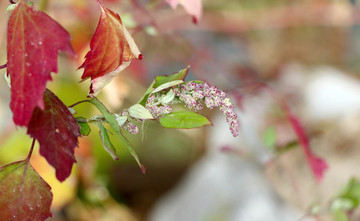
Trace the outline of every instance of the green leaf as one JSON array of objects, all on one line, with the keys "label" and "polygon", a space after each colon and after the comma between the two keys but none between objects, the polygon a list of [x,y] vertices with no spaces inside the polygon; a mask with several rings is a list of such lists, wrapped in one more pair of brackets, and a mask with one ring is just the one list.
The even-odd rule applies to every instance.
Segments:
[{"label": "green leaf", "polygon": [[150,93],[156,93],[162,90],[178,85],[182,83],[184,83],[184,81],[182,80],[173,80],[175,81],[168,82],[163,84],[158,87],[153,91]]},{"label": "green leaf", "polygon": [[99,133],[104,149],[108,152],[113,159],[114,160],[119,160],[118,156],[116,154],[116,150],[114,146],[113,145],[110,140],[106,129],[101,122],[97,122],[97,124],[100,130]]},{"label": "green leaf", "polygon": [[185,129],[201,127],[207,125],[212,125],[212,123],[205,117],[199,114],[193,112],[187,111],[180,111],[178,112],[174,112],[163,116],[159,118],[160,123],[163,127],[170,128],[174,128]]},{"label": "green leaf", "polygon": [[333,210],[332,212],[333,220],[336,221],[349,221],[348,217],[347,216],[345,211],[338,209],[337,210]]},{"label": "green leaf", "polygon": [[120,129],[117,123],[115,115],[109,112],[105,106],[95,97],[93,99],[89,101],[90,103],[94,104],[104,117],[106,121],[107,121],[114,130],[116,133],[120,133]]},{"label": "green leaf", "polygon": [[125,122],[127,121],[128,117],[126,116],[121,116],[117,114],[114,114],[116,118],[116,120],[118,124],[119,127],[122,127]]},{"label": "green leaf", "polygon": [[355,207],[359,205],[360,199],[360,182],[353,178],[352,178],[347,185],[342,191],[340,195],[337,197],[342,199],[345,198],[353,201],[353,207]]},{"label": "green leaf", "polygon": [[155,79],[146,91],[142,97],[138,102],[140,104],[144,106],[145,106],[147,100],[149,95],[158,87],[163,84],[173,81],[178,80],[182,80],[184,81],[188,72],[190,67],[188,65],[188,67],[183,69],[178,72],[171,74],[173,75],[167,76],[157,76]]},{"label": "green leaf", "polygon": [[84,136],[90,135],[89,134],[91,131],[90,127],[87,122],[82,121],[87,119],[80,117],[79,117],[75,119],[77,120],[77,122],[80,127],[80,133]]},{"label": "green leaf", "polygon": [[31,1],[27,1],[27,4],[31,6],[33,6],[35,4]]},{"label": "green leaf", "polygon": [[265,146],[270,149],[273,150],[275,146],[276,142],[276,131],[274,127],[270,127],[264,132],[263,137],[263,141]]},{"label": "green leaf", "polygon": [[347,198],[338,198],[334,200],[331,206],[331,209],[334,210],[346,210],[344,211],[350,210],[355,208],[356,204],[356,202],[351,199]]},{"label": "green leaf", "polygon": [[7,7],[6,12],[10,12],[14,10],[16,8],[18,4],[11,4]]},{"label": "green leaf", "polygon": [[9,87],[10,89],[11,87],[11,81],[10,74],[9,76],[6,72],[4,75],[4,77]]},{"label": "green leaf", "polygon": [[190,67],[189,66],[183,69],[178,72],[174,73],[169,76],[157,76],[155,79],[155,83],[153,87],[155,88],[159,87],[159,86],[172,81],[178,80],[182,80],[184,81],[188,73]]},{"label": "green leaf", "polygon": [[69,112],[73,115],[76,114],[76,110],[71,107],[68,107]]},{"label": "green leaf", "polygon": [[155,83],[155,79],[150,86],[148,88],[142,97],[138,102],[140,104],[144,106],[146,105],[146,102],[149,96],[154,89],[154,86],[156,82]]},{"label": "green leaf", "polygon": [[159,98],[159,102],[163,105],[165,105],[169,103],[174,99],[175,95],[174,91],[171,88],[166,95],[160,99]]},{"label": "green leaf", "polygon": [[148,109],[147,109],[143,106],[139,104],[136,104],[132,106],[128,109],[130,116],[131,116],[138,119],[154,119],[154,118]]},{"label": "green leaf", "polygon": [[205,83],[203,81],[199,80],[194,80],[189,82],[193,82],[197,84],[200,84]]},{"label": "green leaf", "polygon": [[122,134],[118,125],[118,123],[116,119],[116,116],[108,111],[106,107],[95,97],[91,100],[89,100],[89,102],[96,106],[99,111],[101,112],[105,119],[113,129],[116,133],[122,140],[130,153],[132,156],[134,158],[141,169],[144,174],[145,172],[145,167],[141,163],[138,156],[132,146],[128,141]]}]

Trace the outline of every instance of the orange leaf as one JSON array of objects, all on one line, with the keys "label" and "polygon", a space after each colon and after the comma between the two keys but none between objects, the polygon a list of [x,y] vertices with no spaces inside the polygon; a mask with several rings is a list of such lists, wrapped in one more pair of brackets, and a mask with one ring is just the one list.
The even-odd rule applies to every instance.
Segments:
[{"label": "orange leaf", "polygon": [[84,68],[84,72],[81,78],[84,80],[91,77],[92,82],[89,94],[91,96],[96,96],[104,86],[110,82],[114,76],[118,75],[123,70],[127,67],[134,58],[141,59],[143,58],[138,48],[133,39],[123,24],[119,15],[111,10],[106,8],[98,1],[101,8],[101,16],[96,30],[90,44],[90,50],[85,57],[86,59],[80,68]]}]

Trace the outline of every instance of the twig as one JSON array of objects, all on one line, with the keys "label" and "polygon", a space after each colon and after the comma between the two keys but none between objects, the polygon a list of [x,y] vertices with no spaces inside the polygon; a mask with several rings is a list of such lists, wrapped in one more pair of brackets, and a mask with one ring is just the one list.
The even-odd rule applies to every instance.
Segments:
[{"label": "twig", "polygon": [[29,161],[33,151],[35,144],[36,139],[34,138],[32,142],[32,144],[28,155],[26,159],[28,161]]},{"label": "twig", "polygon": [[79,104],[86,102],[90,102],[90,100],[81,100],[83,101],[79,101],[67,107],[71,108]]},{"label": "twig", "polygon": [[7,68],[7,63],[5,63],[5,64],[0,66],[0,70],[1,69]]}]

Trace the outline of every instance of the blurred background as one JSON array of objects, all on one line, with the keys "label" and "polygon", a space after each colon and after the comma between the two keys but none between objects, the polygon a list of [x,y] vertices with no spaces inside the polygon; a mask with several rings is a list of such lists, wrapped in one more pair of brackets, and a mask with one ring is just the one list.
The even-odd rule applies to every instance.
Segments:
[{"label": "blurred background", "polygon": [[[163,129],[156,120],[139,125],[139,135],[126,134],[148,170],[144,176],[117,136],[110,136],[121,160],[114,162],[102,147],[97,128],[93,126],[90,136],[80,138],[76,154],[77,163],[73,168],[72,174],[63,184],[56,180],[53,168],[35,151],[32,160],[33,166],[50,185],[54,195],[52,210],[54,217],[48,220],[141,221],[227,221],[360,220],[360,211],[357,207],[360,201],[359,165],[360,125],[360,25],[359,3],[355,0],[269,0],[265,1],[231,0],[224,1],[202,0],[203,14],[196,25],[181,5],[174,10],[163,0],[102,0],[105,6],[118,13],[137,43],[144,57],[142,61],[134,60],[127,69],[102,91],[99,97],[113,113],[119,112],[137,102],[155,76],[174,73],[187,66],[191,66],[188,80],[200,79],[214,85],[227,92],[237,109],[241,125],[241,136],[232,138],[224,117],[218,109],[203,112],[213,123],[212,127],[186,130]],[[69,31],[78,58],[70,58],[63,54],[59,55],[59,73],[52,75],[54,80],[47,85],[67,106],[86,98],[90,81],[78,83],[83,70],[77,70],[83,61],[100,15],[100,10],[96,0],[34,0],[35,7],[46,12]],[[12,114],[9,108],[10,92],[5,80],[0,80],[0,166],[25,158],[32,142],[23,128],[16,128],[12,121]],[[284,101],[304,127],[313,152],[327,162],[329,167],[320,182],[316,181],[292,128],[281,105]],[[2,0],[0,4],[0,64],[6,63],[6,33],[8,1]],[[82,104],[76,107],[78,116],[89,117],[98,114],[90,105]]]}]

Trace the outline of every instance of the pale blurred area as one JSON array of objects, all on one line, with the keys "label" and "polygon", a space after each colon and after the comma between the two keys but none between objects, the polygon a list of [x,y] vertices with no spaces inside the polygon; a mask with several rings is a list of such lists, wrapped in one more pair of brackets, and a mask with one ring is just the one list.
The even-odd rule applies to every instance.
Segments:
[{"label": "pale blurred area", "polygon": [[[121,160],[114,162],[102,147],[97,128],[92,126],[91,136],[81,138],[72,175],[64,183],[59,183],[54,176],[54,171],[38,153],[37,148],[31,162],[40,175],[51,185],[54,196],[53,208],[54,221],[240,221],[334,221],[333,201],[352,178],[360,179],[358,167],[360,160],[360,25],[360,3],[355,0],[268,0],[264,1],[242,0],[230,0],[224,1],[204,0],[204,14],[198,25],[193,24],[191,17],[180,7],[174,11],[163,0],[103,0],[106,6],[119,13],[137,43],[144,57],[143,61],[135,61],[98,96],[115,113],[137,102],[156,75],[171,74],[191,64],[188,80],[199,79],[213,84],[226,91],[237,108],[241,125],[241,135],[236,138],[232,137],[223,115],[217,110],[208,110],[201,112],[210,118],[214,126],[189,130],[173,130],[162,128],[156,120],[139,126],[140,135],[127,135],[148,170],[144,176],[117,136],[110,136]],[[97,24],[100,12],[96,1],[84,0],[36,0],[35,7],[40,6],[70,32],[73,46],[78,55],[76,60],[61,54],[59,58],[59,72],[48,85],[68,106],[86,98],[89,82],[78,83],[83,70],[75,71],[82,62]],[[15,127],[12,122],[12,114],[9,108],[10,91],[4,79],[0,81],[0,166],[25,158],[31,142],[24,129]],[[303,125],[309,138],[312,151],[325,160],[329,166],[321,182],[316,182],[294,133],[279,104],[268,91],[254,88],[260,82],[269,85],[280,99],[285,101]],[[4,0],[0,2],[0,65],[6,63],[6,18],[10,15],[4,11],[9,4]],[[78,116],[90,117],[98,113],[87,104],[81,104],[76,109]],[[352,221],[360,220],[360,210],[357,208],[347,214]]]}]

